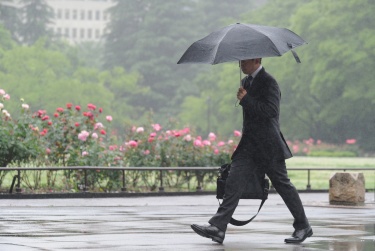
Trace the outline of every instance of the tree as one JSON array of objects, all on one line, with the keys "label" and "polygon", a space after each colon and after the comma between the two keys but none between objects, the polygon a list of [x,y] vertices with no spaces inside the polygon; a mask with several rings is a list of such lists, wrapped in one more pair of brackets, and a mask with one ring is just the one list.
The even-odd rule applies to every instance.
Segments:
[{"label": "tree", "polygon": [[11,33],[12,37],[15,41],[18,41],[19,37],[19,35],[18,37],[20,27],[22,23],[19,12],[18,5],[12,0],[2,0],[0,3],[0,24],[1,24]]},{"label": "tree", "polygon": [[48,37],[52,35],[51,31],[48,30],[48,24],[50,24],[54,15],[52,8],[47,4],[45,0],[20,0],[23,5],[21,9],[24,19],[20,30],[20,34],[19,34],[21,38],[23,43],[30,45],[36,42],[39,38],[44,37]]},{"label": "tree", "polygon": [[[144,0],[142,1],[117,1],[116,6],[111,9],[112,20],[108,28],[110,32],[106,38],[105,55],[106,67],[120,66],[126,69],[135,70],[143,76],[142,85],[149,87],[151,91],[149,96],[142,96],[138,105],[155,111],[159,117],[165,118],[177,114],[184,97],[197,92],[197,87],[193,84],[193,80],[200,70],[202,66],[194,65],[185,65],[181,66],[176,64],[183,53],[192,42],[211,32],[210,27],[219,28],[223,23],[223,18],[227,21],[232,18],[236,18],[247,9],[243,7],[246,1],[233,1],[229,4],[225,1],[194,1],[186,0],[178,1]],[[251,9],[253,1],[245,6]],[[206,13],[201,10],[205,9]]]},{"label": "tree", "polygon": [[[65,55],[58,51],[50,49],[46,49],[45,40],[39,40],[33,45],[28,47],[22,46],[17,46],[10,50],[4,51],[2,59],[0,62],[0,78],[1,88],[11,95],[11,99],[18,100],[23,99],[31,108],[34,111],[41,109],[48,111],[49,115],[52,115],[57,107],[63,107],[68,103],[79,105],[84,109],[90,102],[102,108],[106,115],[110,115],[116,118],[113,122],[118,127],[131,120],[143,111],[136,109],[132,109],[129,103],[138,93],[147,91],[147,89],[137,87],[138,73],[128,73],[121,69],[114,69],[111,71],[101,71],[97,69],[82,66],[73,62]],[[13,117],[17,117],[21,103],[13,102],[10,104],[6,104],[6,108]]]}]

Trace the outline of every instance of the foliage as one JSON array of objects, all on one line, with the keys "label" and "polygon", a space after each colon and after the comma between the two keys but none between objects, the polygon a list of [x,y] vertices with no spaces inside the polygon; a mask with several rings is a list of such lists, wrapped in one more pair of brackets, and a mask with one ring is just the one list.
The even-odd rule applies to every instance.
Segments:
[{"label": "foliage", "polygon": [[[40,109],[53,110],[68,100],[74,104],[83,106],[91,102],[91,100],[96,100],[96,104],[112,115],[121,118],[115,122],[117,127],[123,126],[126,122],[132,121],[139,114],[143,114],[145,110],[139,109],[133,109],[129,103],[140,93],[148,92],[148,89],[138,86],[139,74],[132,72],[127,72],[120,68],[116,68],[106,71],[100,71],[94,68],[84,67],[74,61],[74,57],[70,57],[54,48],[46,49],[48,43],[44,40],[40,40],[32,46],[26,47],[17,47],[3,52],[3,56],[0,62],[0,81],[2,87],[12,93],[12,96],[26,100],[29,105],[35,109]],[[15,115],[19,112],[18,105],[14,103],[8,105],[7,109],[11,114]]]}]

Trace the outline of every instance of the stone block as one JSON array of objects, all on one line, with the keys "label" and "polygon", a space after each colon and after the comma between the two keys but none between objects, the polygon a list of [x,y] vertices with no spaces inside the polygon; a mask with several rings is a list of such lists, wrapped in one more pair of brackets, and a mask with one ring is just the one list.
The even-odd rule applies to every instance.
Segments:
[{"label": "stone block", "polygon": [[335,173],[331,176],[330,180],[329,195],[329,200],[330,204],[335,205],[363,205],[365,200],[365,181],[363,173],[355,173],[341,172],[339,173]]}]

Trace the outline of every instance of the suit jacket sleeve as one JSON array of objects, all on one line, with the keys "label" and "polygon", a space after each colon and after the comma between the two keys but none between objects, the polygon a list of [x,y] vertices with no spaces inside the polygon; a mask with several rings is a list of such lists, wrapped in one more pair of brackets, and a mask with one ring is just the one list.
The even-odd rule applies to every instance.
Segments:
[{"label": "suit jacket sleeve", "polygon": [[243,108],[245,113],[246,113],[251,117],[255,116],[265,118],[273,118],[279,115],[280,91],[278,86],[275,80],[262,83],[263,85],[260,91],[259,89],[259,94],[253,95],[251,93],[247,93],[240,102],[240,104]]}]

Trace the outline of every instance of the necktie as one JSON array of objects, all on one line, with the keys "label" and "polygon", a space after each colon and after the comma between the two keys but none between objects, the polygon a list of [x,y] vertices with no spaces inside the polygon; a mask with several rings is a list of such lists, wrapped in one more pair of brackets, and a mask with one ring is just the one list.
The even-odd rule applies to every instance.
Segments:
[{"label": "necktie", "polygon": [[253,78],[250,74],[246,79],[244,83],[244,89],[248,90],[250,88],[251,84],[251,82]]}]

